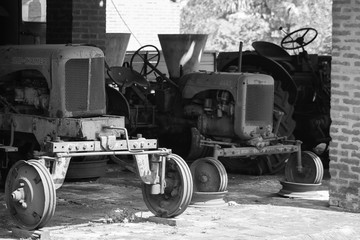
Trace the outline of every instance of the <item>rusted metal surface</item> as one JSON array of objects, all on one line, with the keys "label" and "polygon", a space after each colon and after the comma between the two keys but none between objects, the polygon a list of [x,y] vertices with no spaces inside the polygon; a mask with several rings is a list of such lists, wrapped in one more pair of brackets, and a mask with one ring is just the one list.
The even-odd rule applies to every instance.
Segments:
[{"label": "rusted metal surface", "polygon": [[69,165],[71,157],[57,157],[59,158],[54,158],[52,162],[53,162],[51,169],[50,168],[52,179],[53,181],[56,189],[60,188],[62,185],[64,181]]},{"label": "rusted metal surface", "polygon": [[224,167],[220,161],[214,158],[210,157],[207,157],[198,159],[190,165],[190,170],[192,174],[194,185],[194,192],[221,192],[227,190],[228,178],[226,171]]},{"label": "rusted metal surface", "polygon": [[[201,133],[207,135],[225,137],[235,139],[248,139],[253,138],[259,135],[270,135],[272,132],[272,121],[274,93],[274,81],[272,77],[268,75],[245,73],[193,73],[184,76],[182,80],[186,80],[186,84],[182,91],[184,99],[188,99],[195,98],[196,94],[202,93],[216,89],[219,95],[223,95],[228,94],[222,98],[217,95],[217,99],[208,98],[213,103],[209,107],[212,111],[203,110],[209,115],[201,114],[198,115],[203,118],[198,122],[198,128]],[[263,98],[258,98],[260,93]]]},{"label": "rusted metal surface", "polygon": [[[191,173],[185,161],[179,156],[174,154],[166,155],[166,165],[163,161],[161,177],[165,180],[161,180],[160,185],[154,189],[154,185],[142,184],[143,198],[149,210],[158,217],[174,217],[179,215],[185,211],[191,200],[193,192],[193,183]],[[161,194],[154,194],[156,190],[160,190]]]},{"label": "rusted metal surface", "polygon": [[321,185],[321,183],[298,183],[294,182],[280,181],[281,186],[282,184],[282,188],[278,193],[278,195],[285,197],[294,198],[299,198],[316,199],[320,195],[318,191],[318,190]]},{"label": "rusted metal surface", "polygon": [[136,150],[157,149],[157,140],[153,139],[147,139],[139,140],[135,139],[131,139],[127,142],[126,140],[114,140],[110,147],[106,144],[104,144],[100,141],[77,141],[73,142],[69,141],[59,142],[47,142],[44,149],[48,152],[58,153],[67,152],[71,153],[82,152],[93,152],[95,156],[96,154],[100,154],[99,151],[111,151],[112,154],[120,154],[118,151],[128,150],[130,147],[130,150]]},{"label": "rusted metal surface", "polygon": [[[40,156],[46,163],[49,167],[56,189],[60,188],[64,182],[71,158],[71,157],[92,156],[126,155],[134,155],[136,164],[138,171],[138,175],[145,184],[157,184],[162,180],[158,180],[162,177],[160,169],[161,165],[165,160],[164,157],[172,152],[167,149],[157,149],[156,144],[156,140],[149,140],[156,145],[151,149],[132,149],[128,151],[124,140],[118,140],[118,142],[122,142],[125,146],[117,151],[110,151],[99,148],[97,151],[89,148],[87,152],[82,149],[76,150],[70,152],[55,143],[55,145],[48,143],[54,147],[45,153],[51,156]],[[94,145],[100,146],[99,141],[96,141]],[[79,144],[80,146],[84,146],[84,142]],[[52,153],[56,153],[54,157],[51,157]],[[153,156],[149,162],[149,155]],[[133,143],[136,140],[132,140]],[[72,144],[78,144],[75,142]]]},{"label": "rusted metal surface", "polygon": [[[14,155],[14,168],[10,169],[7,185],[6,195],[9,200],[6,205],[13,206],[12,213],[22,228],[31,229],[44,226],[51,218],[55,211],[56,199],[55,190],[62,186],[72,158],[81,157],[86,161],[94,157],[125,155],[134,155],[139,178],[150,192],[144,191],[145,198],[151,199],[160,197],[169,198],[166,188],[171,190],[170,212],[165,217],[176,216],[182,213],[189,204],[192,193],[192,182],[190,170],[183,159],[178,156],[172,155],[170,160],[171,149],[158,149],[157,139],[146,139],[139,135],[131,138],[125,127],[125,117],[105,115],[106,108],[104,68],[104,56],[101,50],[94,47],[74,45],[36,45],[34,46],[16,46],[0,47],[0,70],[1,92],[4,97],[1,96],[0,131],[5,134],[0,136],[0,140],[8,144],[0,146],[4,150],[12,150],[17,151],[17,147],[32,146],[23,150],[27,156],[37,160],[20,161],[20,151]],[[24,211],[19,214],[15,212],[26,208],[26,202],[28,198],[32,201],[33,196],[18,186],[18,179],[26,178],[30,189],[32,185],[32,181],[36,181],[35,185],[42,183],[36,193],[36,213]],[[150,210],[158,215],[158,202],[150,200]],[[165,175],[170,167],[172,172],[177,174],[167,180]],[[9,77],[4,75],[22,70],[19,78],[13,74]],[[0,158],[2,165],[7,165],[8,161]],[[29,218],[33,220],[31,224],[27,222]]]},{"label": "rusted metal surface", "polygon": [[11,146],[7,146],[0,144],[0,152],[2,160],[0,163],[0,169],[4,169],[8,168],[9,162],[9,153],[14,153],[18,151],[18,148],[16,147]]},{"label": "rusted metal surface", "polygon": [[[314,184],[321,183],[322,179],[323,179],[324,169],[321,159],[314,153],[309,151],[303,151],[303,152],[295,154],[290,155],[288,162],[285,168],[285,176],[286,180],[290,182]],[[299,156],[301,160],[299,163]]]},{"label": "rusted metal surface", "polygon": [[15,130],[13,131],[34,134],[38,142],[40,143],[47,140],[65,137],[68,138],[76,138],[80,139],[93,140],[97,138],[99,134],[110,135],[120,136],[120,132],[113,130],[105,130],[104,126],[113,126],[124,127],[124,117],[118,116],[113,116],[85,118],[51,118],[33,115],[21,114],[0,114],[0,130],[10,130],[13,125]]},{"label": "rusted metal surface", "polygon": [[25,69],[29,69],[29,66],[31,66],[35,69],[37,69],[44,74],[45,77],[50,80],[50,74],[51,76],[50,67],[53,61],[61,61],[61,59],[68,59],[85,58],[83,57],[92,58],[98,58],[105,57],[103,53],[100,49],[93,47],[88,46],[72,45],[57,45],[39,44],[37,45],[31,45],[31,48],[27,45],[10,45],[0,46],[0,77],[9,73]]},{"label": "rusted metal surface", "polygon": [[242,157],[257,156],[261,155],[282,154],[297,152],[301,150],[298,146],[294,145],[278,145],[274,146],[269,146],[259,149],[255,147],[249,147],[227,148],[222,148],[214,150],[216,151],[215,155],[217,156],[230,157],[236,157],[234,156]]},{"label": "rusted metal surface", "polygon": [[155,185],[152,190],[151,192],[154,194],[164,193],[164,187],[165,185],[160,183],[164,183],[163,180],[162,171],[165,165],[166,160],[164,156],[152,154],[153,155],[141,154],[138,154],[134,155],[137,168],[137,173],[138,175],[145,184],[151,184]]},{"label": "rusted metal surface", "polygon": [[29,230],[43,227],[52,217],[55,211],[56,197],[55,188],[49,173],[43,164],[35,160],[29,161],[18,161],[11,169],[5,187],[6,204],[10,211],[10,215],[12,218],[21,228]]},{"label": "rusted metal surface", "polygon": [[[6,75],[20,71],[25,71],[35,73],[43,78],[34,81],[42,82],[41,85],[25,83],[25,80],[17,82],[13,78],[11,82],[18,84],[7,84],[15,88],[18,99],[30,106],[43,106],[43,116],[54,117],[59,117],[92,116],[101,114],[105,114],[105,85],[103,81],[99,81],[99,79],[104,79],[104,54],[100,49],[88,46],[72,45],[59,45],[34,45],[30,46],[22,45],[0,46],[0,81],[4,80],[8,80]],[[40,109],[33,109],[34,115]],[[31,97],[27,96],[31,93]]]}]

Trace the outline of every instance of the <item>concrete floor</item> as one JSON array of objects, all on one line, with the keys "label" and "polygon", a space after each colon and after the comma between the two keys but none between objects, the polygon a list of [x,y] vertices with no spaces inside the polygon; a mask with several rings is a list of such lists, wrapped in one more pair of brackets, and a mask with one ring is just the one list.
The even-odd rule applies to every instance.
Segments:
[{"label": "concrete floor", "polygon": [[[229,174],[228,192],[223,203],[216,206],[206,206],[199,207],[189,206],[185,212],[174,220],[170,220],[159,224],[146,207],[142,199],[139,179],[133,174],[122,170],[116,165],[109,165],[106,176],[91,182],[66,182],[57,192],[57,205],[55,215],[49,223],[43,230],[50,234],[51,239],[197,239],[327,239],[360,239],[360,215],[356,213],[348,213],[328,206],[328,193],[329,175],[326,173],[321,187],[306,198],[292,198],[282,197],[277,194],[282,187],[279,181],[284,179],[282,174],[267,176],[252,176]],[[4,202],[4,195],[3,190],[0,194],[0,239],[18,239],[11,231],[14,226],[7,213]],[[116,221],[115,215],[120,212],[129,212],[127,221],[123,219]],[[137,216],[136,221],[131,222],[130,216]],[[108,219],[115,219],[112,224]]]}]

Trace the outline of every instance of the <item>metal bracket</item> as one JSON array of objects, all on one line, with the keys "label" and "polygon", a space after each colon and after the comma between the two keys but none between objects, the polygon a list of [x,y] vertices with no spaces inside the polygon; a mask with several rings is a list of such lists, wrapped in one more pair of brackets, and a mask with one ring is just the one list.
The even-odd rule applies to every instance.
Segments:
[{"label": "metal bracket", "polygon": [[[229,145],[222,147],[216,142],[212,144],[214,151],[213,155],[215,158],[219,157],[247,157],[265,155],[280,154],[284,154],[296,152],[301,152],[301,141],[295,141],[291,142],[287,139],[287,144],[280,144],[267,146],[260,148],[249,146],[244,147],[238,146],[229,146]],[[211,146],[210,141],[206,146]]]},{"label": "metal bracket", "polygon": [[274,132],[273,130],[275,136],[276,134],[277,136],[278,131],[280,127],[281,122],[284,115],[284,112],[277,110],[274,109],[273,111],[274,113],[278,118],[277,123],[276,121]]},{"label": "metal bracket", "polygon": [[4,158],[1,158],[0,163],[1,161],[1,165],[0,168],[6,169],[7,168],[8,168],[9,161],[8,154],[10,152],[17,152],[18,150],[18,148],[16,147],[1,145],[0,143],[0,152],[4,154]]},{"label": "metal bracket", "polygon": [[51,174],[55,187],[55,189],[58,189],[63,185],[69,165],[71,157],[62,157],[58,156],[54,158],[47,158],[44,160],[54,160],[51,170]]},{"label": "metal bracket", "polygon": [[297,157],[297,165],[296,167],[298,172],[301,173],[303,172],[302,160],[301,153],[301,143],[302,143],[301,141],[297,141],[296,145],[298,146]]},{"label": "metal bracket", "polygon": [[116,141],[116,136],[111,135],[109,136],[99,136],[100,140],[100,144],[103,149],[109,150],[113,150],[115,149]]},{"label": "metal bracket", "polygon": [[151,194],[164,194],[166,185],[165,178],[166,163],[168,155],[160,154],[152,154],[149,160],[149,155],[141,154],[134,155],[136,160],[136,164],[138,172],[138,174],[142,181],[146,184],[151,185]]},{"label": "metal bracket", "polygon": [[[122,127],[109,126],[105,126],[104,129],[111,129],[120,130],[124,131],[125,138],[127,145],[127,150],[131,152],[129,140],[129,136],[126,128]],[[116,140],[116,137],[114,136],[108,136],[108,144],[109,150],[115,149],[114,148]]]},{"label": "metal bracket", "polygon": [[[144,183],[147,184],[155,184],[159,183],[159,172],[160,168],[159,163],[160,162],[152,160],[151,163],[151,168],[150,166],[149,155],[147,154],[136,154],[138,155],[134,155],[139,176]],[[152,156],[153,158],[156,156]]]}]

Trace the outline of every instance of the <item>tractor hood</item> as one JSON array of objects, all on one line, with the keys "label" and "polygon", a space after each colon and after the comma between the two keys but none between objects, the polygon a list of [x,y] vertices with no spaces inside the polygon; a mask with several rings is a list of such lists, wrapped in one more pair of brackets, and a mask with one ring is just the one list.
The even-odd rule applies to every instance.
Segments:
[{"label": "tractor hood", "polygon": [[[10,45],[0,47],[0,81],[8,79],[19,80],[13,83],[21,84],[13,91],[18,91],[20,87],[23,91],[27,91],[28,87],[25,83],[27,80],[27,76],[19,75],[17,77],[9,74],[19,72],[32,73],[31,77],[44,79],[40,76],[35,76],[37,72],[41,73],[46,82],[49,93],[48,107],[47,111],[49,117],[75,117],[98,116],[106,113],[105,85],[104,70],[104,55],[101,49],[92,46],[72,45]],[[31,85],[32,92],[39,92],[35,85]],[[31,99],[39,100],[36,93]]]},{"label": "tractor hood", "polygon": [[[10,45],[0,46],[0,77],[12,72],[23,70],[31,69],[40,71],[44,75],[46,79],[50,79],[50,66],[52,61],[57,61],[61,59],[88,58],[103,58],[104,56],[103,52],[98,48],[89,46],[73,45],[64,45],[54,44],[52,45]],[[50,82],[48,82],[49,86]]]}]

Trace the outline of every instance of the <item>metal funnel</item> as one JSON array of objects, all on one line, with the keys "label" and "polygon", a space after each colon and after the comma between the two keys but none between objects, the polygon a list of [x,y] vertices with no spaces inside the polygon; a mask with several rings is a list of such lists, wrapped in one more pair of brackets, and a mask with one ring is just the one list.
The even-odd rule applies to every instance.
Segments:
[{"label": "metal funnel", "polygon": [[115,66],[122,66],[125,57],[126,49],[127,49],[131,33],[106,33],[105,54],[106,61],[107,63],[110,67]]},{"label": "metal funnel", "polygon": [[165,61],[169,72],[170,78],[180,78],[181,75],[193,72],[199,70],[199,64],[206,42],[207,38],[207,34],[158,34],[158,36],[162,49]]}]

